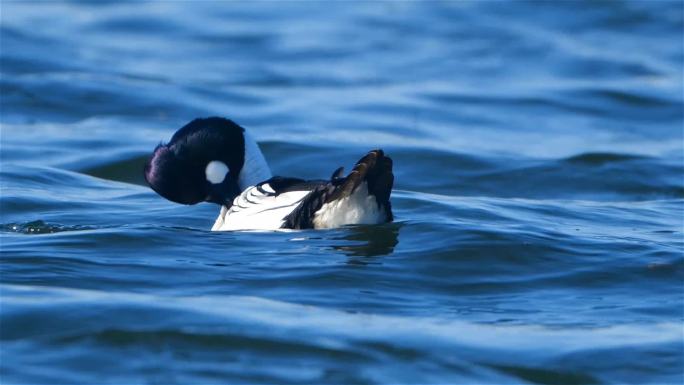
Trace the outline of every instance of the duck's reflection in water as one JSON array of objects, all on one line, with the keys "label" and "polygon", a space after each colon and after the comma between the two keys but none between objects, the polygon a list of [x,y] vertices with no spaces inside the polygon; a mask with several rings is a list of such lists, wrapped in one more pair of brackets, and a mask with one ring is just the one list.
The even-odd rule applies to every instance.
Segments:
[{"label": "duck's reflection in water", "polygon": [[349,256],[348,264],[357,264],[364,265],[378,262],[365,258],[391,254],[398,243],[398,239],[399,231],[401,227],[401,223],[392,223],[381,225],[372,225],[356,226],[348,228],[343,236],[337,239],[346,241],[344,245],[333,245],[332,248],[340,251]]}]

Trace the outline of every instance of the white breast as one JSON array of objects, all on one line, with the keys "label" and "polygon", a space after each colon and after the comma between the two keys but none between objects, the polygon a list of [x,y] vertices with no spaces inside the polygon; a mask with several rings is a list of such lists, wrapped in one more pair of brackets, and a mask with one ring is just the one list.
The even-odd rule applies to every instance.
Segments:
[{"label": "white breast", "polygon": [[268,192],[273,190],[266,184],[261,187],[267,192],[263,193],[253,186],[248,188],[239,196],[233,202],[233,206],[228,210],[224,205],[211,231],[252,230],[275,230],[280,229],[284,222],[284,218],[296,208],[309,191],[296,191],[288,192],[277,195],[277,196]]}]

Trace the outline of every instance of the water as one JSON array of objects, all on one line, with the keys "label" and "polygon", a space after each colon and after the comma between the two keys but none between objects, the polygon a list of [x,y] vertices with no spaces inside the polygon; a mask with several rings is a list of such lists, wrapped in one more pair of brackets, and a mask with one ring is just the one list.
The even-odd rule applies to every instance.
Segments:
[{"label": "water", "polygon": [[[500,384],[681,383],[683,370],[684,247],[683,8],[681,2],[360,2],[356,3],[124,2],[1,2],[1,266],[0,381],[4,383],[180,383],[491,383]],[[396,223],[325,231],[209,233],[218,210],[210,204],[187,207],[164,201],[143,184],[141,166],[153,147],[195,116],[228,116],[247,127],[259,141],[275,174],[314,178],[327,176],[340,165],[349,166],[369,149],[380,146],[394,158],[396,183],[393,199]]]}]

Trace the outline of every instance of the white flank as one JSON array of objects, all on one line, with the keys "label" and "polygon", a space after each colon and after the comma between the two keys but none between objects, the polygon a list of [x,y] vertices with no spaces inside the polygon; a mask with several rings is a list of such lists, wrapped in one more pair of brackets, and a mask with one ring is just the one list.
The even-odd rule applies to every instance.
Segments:
[{"label": "white flank", "polygon": [[[233,206],[229,209],[223,206],[217,219],[211,231],[257,230],[276,230],[281,229],[285,217],[297,207],[302,199],[310,192],[308,191],[294,191],[280,194],[276,196],[259,192],[256,187],[250,187],[233,201]],[[266,191],[274,191],[269,185],[266,184],[261,187]]]},{"label": "white flank", "polygon": [[245,150],[244,163],[238,178],[238,185],[241,190],[245,191],[248,187],[253,186],[272,177],[270,169],[258,145],[247,131],[245,129],[244,134]]},{"label": "white flank", "polygon": [[367,182],[364,182],[348,197],[324,204],[316,213],[313,221],[315,228],[319,229],[326,228],[336,228],[344,225],[357,224],[373,224],[384,223],[386,218],[385,210],[378,207],[375,197],[368,194]]}]

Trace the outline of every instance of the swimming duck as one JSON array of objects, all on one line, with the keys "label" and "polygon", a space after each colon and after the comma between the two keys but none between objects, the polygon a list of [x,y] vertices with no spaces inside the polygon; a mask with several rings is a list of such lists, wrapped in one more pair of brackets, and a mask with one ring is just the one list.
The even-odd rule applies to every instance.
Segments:
[{"label": "swimming duck", "polygon": [[144,167],[144,176],[151,188],[161,196],[173,202],[189,205],[205,202],[215,203],[221,206],[219,215],[212,227],[212,231],[247,230],[307,229],[337,228],[344,225],[385,223],[393,220],[390,197],[393,184],[392,161],[381,149],[372,150],[359,160],[348,175],[344,177],[342,166],[334,171],[329,180],[307,180],[290,177],[272,176],[268,165],[258,145],[245,129],[229,119],[212,117],[194,120],[178,130],[167,144],[158,145]]}]

